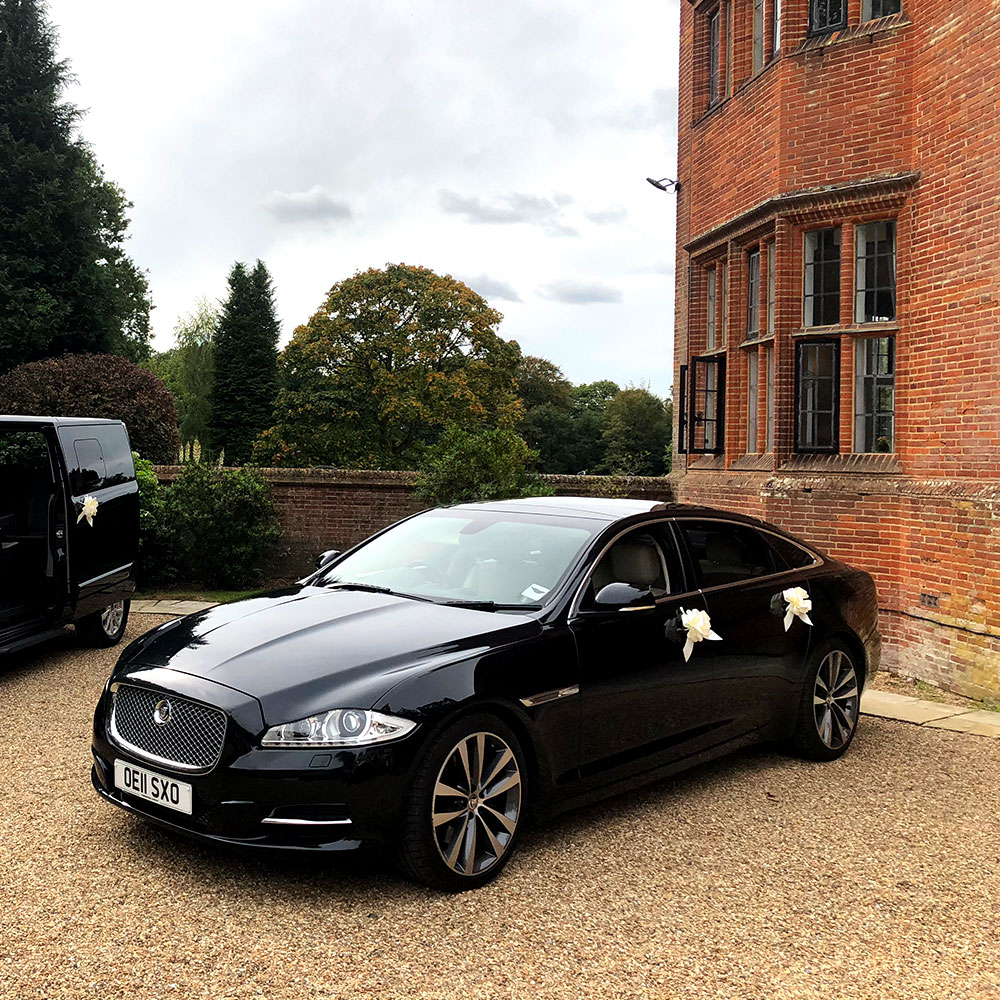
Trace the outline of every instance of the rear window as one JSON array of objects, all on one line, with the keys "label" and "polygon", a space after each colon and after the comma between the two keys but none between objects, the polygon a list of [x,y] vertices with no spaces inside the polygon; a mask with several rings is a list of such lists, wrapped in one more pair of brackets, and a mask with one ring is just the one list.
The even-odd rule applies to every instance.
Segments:
[{"label": "rear window", "polygon": [[764,536],[774,552],[779,569],[797,569],[811,566],[816,560],[815,556],[803,548],[790,541],[779,536],[768,533]]},{"label": "rear window", "polygon": [[677,525],[685,538],[701,587],[706,588],[757,578],[776,572],[774,553],[759,532],[748,526],[725,522],[680,520]]},{"label": "rear window", "polygon": [[[113,425],[99,425],[91,427],[73,428],[72,445],[64,448],[72,466],[69,471],[72,495],[79,496],[126,483],[134,479],[135,475],[133,459],[127,436],[122,427]],[[64,444],[68,435],[63,429],[60,433]]]}]

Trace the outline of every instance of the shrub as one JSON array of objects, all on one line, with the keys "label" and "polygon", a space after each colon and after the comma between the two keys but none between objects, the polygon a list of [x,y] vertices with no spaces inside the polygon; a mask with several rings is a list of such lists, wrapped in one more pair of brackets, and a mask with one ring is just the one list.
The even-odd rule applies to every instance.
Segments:
[{"label": "shrub", "polygon": [[444,433],[438,443],[428,450],[417,479],[416,495],[440,504],[485,500],[553,495],[554,490],[533,470],[539,456],[513,430],[495,429],[472,433],[453,426]]},{"label": "shrub", "polygon": [[160,485],[154,470],[153,463],[134,454],[140,502],[139,531],[139,550],[136,565],[137,583],[141,589],[171,583],[176,577],[176,567],[167,516],[166,494],[168,488]]},{"label": "shrub", "polygon": [[90,354],[66,356],[23,364],[0,379],[0,412],[22,415],[48,415],[110,418],[125,421],[133,448],[146,458],[157,464],[168,464],[177,461],[180,443],[173,395],[154,374],[119,356]]},{"label": "shrub", "polygon": [[270,485],[257,471],[249,468],[231,470],[196,464],[188,467],[166,493],[166,517],[179,577],[186,582],[203,584],[212,588],[244,588],[260,581],[265,566],[280,536]]}]

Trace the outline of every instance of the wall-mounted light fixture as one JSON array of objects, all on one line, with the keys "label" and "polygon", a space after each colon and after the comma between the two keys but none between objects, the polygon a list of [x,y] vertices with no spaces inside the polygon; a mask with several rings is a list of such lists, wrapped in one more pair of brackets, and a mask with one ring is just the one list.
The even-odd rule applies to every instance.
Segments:
[{"label": "wall-mounted light fixture", "polygon": [[655,179],[647,176],[646,181],[656,188],[663,191],[668,191],[672,189],[679,194],[680,191],[680,181],[667,178]]}]

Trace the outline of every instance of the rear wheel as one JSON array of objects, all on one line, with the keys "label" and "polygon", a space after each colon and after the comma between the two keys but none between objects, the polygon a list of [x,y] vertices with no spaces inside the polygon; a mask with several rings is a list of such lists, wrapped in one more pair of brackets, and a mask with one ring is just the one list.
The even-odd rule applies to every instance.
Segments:
[{"label": "rear wheel", "polygon": [[802,694],[792,744],[797,754],[808,759],[827,761],[837,759],[845,753],[854,738],[859,717],[861,686],[859,669],[855,662],[855,656],[845,643],[835,639],[823,643],[810,658],[810,666]]},{"label": "rear wheel", "polygon": [[116,602],[116,603],[77,622],[76,630],[81,639],[89,645],[97,647],[110,647],[119,643],[126,629],[130,605],[130,600]]},{"label": "rear wheel", "polygon": [[457,721],[432,740],[419,767],[408,800],[399,853],[403,868],[414,879],[431,887],[458,892],[480,887],[496,877],[509,860],[519,833],[526,803],[524,754],[515,733],[499,719],[486,714],[476,714]]}]

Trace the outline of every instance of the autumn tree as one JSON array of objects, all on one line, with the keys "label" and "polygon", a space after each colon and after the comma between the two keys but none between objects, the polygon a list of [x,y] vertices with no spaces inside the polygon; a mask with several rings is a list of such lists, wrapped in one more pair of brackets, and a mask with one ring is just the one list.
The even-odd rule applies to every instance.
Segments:
[{"label": "autumn tree", "polygon": [[384,269],[370,269],[334,284],[320,310],[303,326],[298,328],[283,353],[279,368],[281,384],[275,413],[276,423],[262,436],[255,449],[255,461],[265,464],[408,468],[415,466],[425,450],[447,426],[468,429],[514,426],[521,411],[515,380],[521,353],[516,343],[504,341],[496,332],[502,317],[464,283],[422,267],[388,263]]},{"label": "autumn tree", "polygon": [[277,319],[273,283],[265,265],[259,259],[251,271],[242,263],[235,264],[229,276],[229,294],[223,305],[215,334],[213,381],[209,397],[210,405],[208,444],[214,454],[224,453],[226,465],[242,465],[250,459],[254,440],[270,425],[277,391],[277,371],[279,324]]},{"label": "autumn tree", "polygon": [[69,78],[68,63],[55,60],[56,35],[39,0],[0,0],[0,295],[0,371],[7,371],[26,361],[69,353],[114,353],[136,360],[148,356],[150,302],[146,278],[125,252],[129,203],[120,187],[106,179],[88,146],[77,133],[81,112],[62,97]]}]

